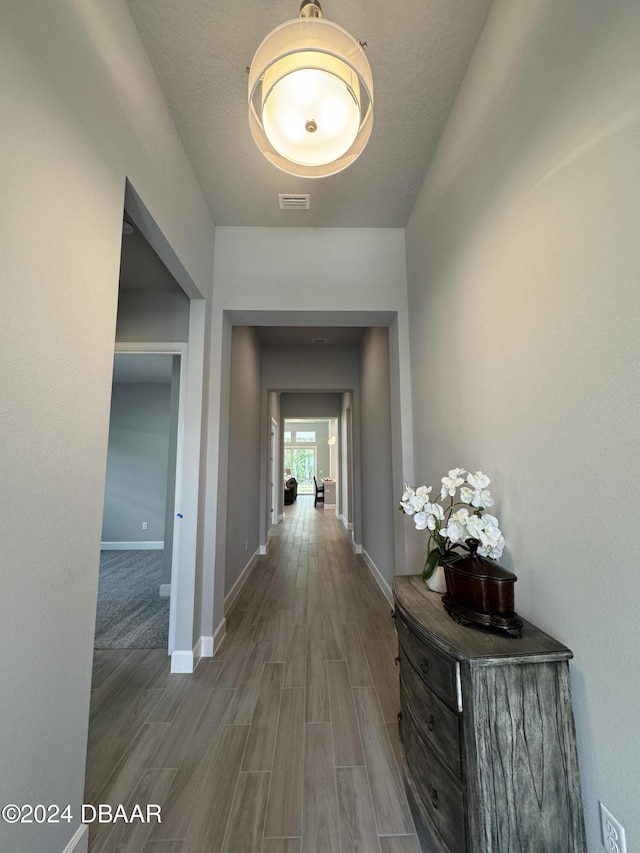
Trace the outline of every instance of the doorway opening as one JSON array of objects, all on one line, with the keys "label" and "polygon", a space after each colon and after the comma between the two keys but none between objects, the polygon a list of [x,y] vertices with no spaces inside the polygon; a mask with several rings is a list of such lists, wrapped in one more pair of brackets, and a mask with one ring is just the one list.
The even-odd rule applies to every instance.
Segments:
[{"label": "doorway opening", "polygon": [[115,352],[98,595],[94,649],[169,648],[176,484],[180,423],[180,390],[181,354],[169,352]]}]

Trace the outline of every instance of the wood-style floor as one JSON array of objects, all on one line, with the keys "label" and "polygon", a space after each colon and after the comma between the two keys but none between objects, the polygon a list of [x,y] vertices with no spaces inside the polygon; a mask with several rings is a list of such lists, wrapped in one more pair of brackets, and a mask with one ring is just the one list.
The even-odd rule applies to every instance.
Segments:
[{"label": "wood-style floor", "polygon": [[85,799],[86,803],[161,804],[161,824],[91,824],[90,851],[151,853],[420,853],[398,766],[397,714],[399,709],[396,636],[388,605],[331,509],[313,508],[313,498],[303,497],[286,509],[286,516],[269,540],[268,556],[262,558],[227,617],[227,636],[214,659],[201,659],[193,675],[170,675],[166,650],[96,651],[95,656]]}]

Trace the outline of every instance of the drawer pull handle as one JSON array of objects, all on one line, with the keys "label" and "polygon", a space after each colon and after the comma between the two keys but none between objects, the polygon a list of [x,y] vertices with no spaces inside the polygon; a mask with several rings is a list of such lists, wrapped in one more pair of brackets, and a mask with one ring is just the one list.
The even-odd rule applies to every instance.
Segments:
[{"label": "drawer pull handle", "polygon": [[403,713],[401,710],[399,713],[398,711],[397,718],[398,722],[402,721],[403,717]]},{"label": "drawer pull handle", "polygon": [[400,662],[400,656],[396,656],[395,659],[395,665],[398,666]]},{"label": "drawer pull handle", "polygon": [[395,620],[396,618],[396,614],[395,610],[391,610],[391,618]]},{"label": "drawer pull handle", "polygon": [[428,659],[424,658],[420,661],[419,667],[422,673],[426,675],[428,673],[429,669],[429,663]]},{"label": "drawer pull handle", "polygon": [[431,801],[434,809],[438,810],[438,793],[436,789],[432,789],[431,796]]},{"label": "drawer pull handle", "polygon": [[433,715],[430,715],[427,721],[427,727],[429,732],[433,732],[435,727],[435,719]]}]

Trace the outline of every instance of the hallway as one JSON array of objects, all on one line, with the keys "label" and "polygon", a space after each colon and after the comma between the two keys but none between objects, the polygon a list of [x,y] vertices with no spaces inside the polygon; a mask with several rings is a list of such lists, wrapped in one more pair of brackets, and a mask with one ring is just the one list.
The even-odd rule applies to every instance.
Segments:
[{"label": "hallway", "polygon": [[291,506],[269,540],[269,547],[227,617],[227,635],[215,659],[202,659],[193,675],[170,675],[166,655],[158,650],[96,652],[87,766],[86,803],[162,804],[162,824],[91,824],[91,852],[123,850],[143,853],[420,853],[398,768],[399,751],[396,718],[399,707],[396,638],[389,607],[360,557],[353,554],[351,537],[329,509],[314,510],[312,497],[302,497]]}]

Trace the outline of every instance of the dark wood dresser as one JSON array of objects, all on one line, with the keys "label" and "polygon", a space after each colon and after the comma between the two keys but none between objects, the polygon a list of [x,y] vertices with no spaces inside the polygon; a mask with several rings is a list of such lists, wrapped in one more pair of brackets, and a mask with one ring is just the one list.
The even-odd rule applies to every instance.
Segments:
[{"label": "dark wood dresser", "polygon": [[452,853],[585,853],[586,848],[569,677],[570,650],[525,620],[521,639],[476,627],[458,625],[443,608],[441,596],[427,590],[420,575],[394,578],[395,615],[399,644],[401,698],[400,729],[404,752],[406,781],[425,851]]}]

